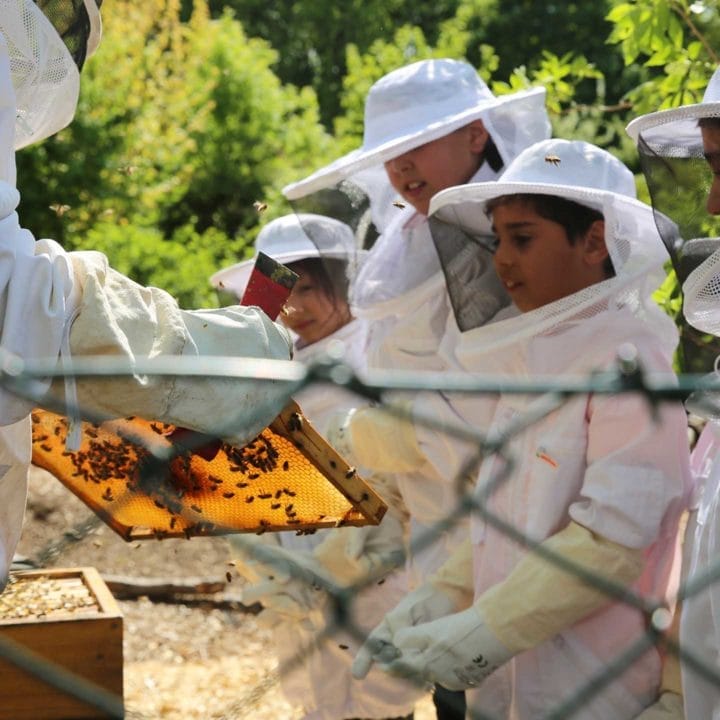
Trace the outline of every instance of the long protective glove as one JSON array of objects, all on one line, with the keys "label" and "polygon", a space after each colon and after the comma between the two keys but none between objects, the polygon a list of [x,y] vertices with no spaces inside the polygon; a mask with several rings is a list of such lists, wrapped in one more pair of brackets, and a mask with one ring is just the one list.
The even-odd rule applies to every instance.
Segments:
[{"label": "long protective glove", "polygon": [[384,618],[381,622],[369,635],[358,651],[352,666],[352,675],[359,680],[366,676],[375,662],[384,665],[396,659],[399,653],[394,643],[396,634],[402,629],[421,625],[455,612],[472,600],[472,547],[468,538],[455,552],[435,576],[405,597]]},{"label": "long protective glove", "polygon": [[[458,606],[453,611],[458,617],[443,618],[431,623],[432,627],[412,627],[420,623],[404,621],[404,628],[396,622],[389,637],[387,629],[382,637],[384,651],[382,656],[369,649],[370,665],[374,659],[385,664],[388,670],[400,675],[421,671],[427,680],[449,685],[449,689],[457,688],[463,677],[478,683],[489,668],[508,660],[514,655],[542,643],[609,602],[607,594],[578,575],[558,567],[534,553],[528,553],[506,579],[482,594],[471,608],[473,612],[457,613]],[[618,545],[571,521],[566,528],[544,541],[543,547],[594,572],[599,568],[616,582],[629,585],[641,575],[643,564],[643,551]],[[487,663],[473,661],[481,655]],[[449,637],[458,647],[449,648]],[[387,645],[392,646],[394,653],[387,651]],[[448,562],[456,560],[457,552]]]}]

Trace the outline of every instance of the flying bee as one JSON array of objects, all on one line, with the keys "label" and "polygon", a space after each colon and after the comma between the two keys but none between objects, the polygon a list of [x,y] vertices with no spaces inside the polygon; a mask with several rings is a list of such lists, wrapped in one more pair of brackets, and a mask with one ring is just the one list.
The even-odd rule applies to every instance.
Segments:
[{"label": "flying bee", "polygon": [[259,201],[255,201],[253,204],[254,209],[259,213],[260,213],[264,212],[267,208],[268,207],[267,203],[266,203]]},{"label": "flying bee", "polygon": [[54,203],[48,207],[59,217],[61,217],[67,212],[71,209],[71,206],[64,204]]},{"label": "flying bee", "polygon": [[137,166],[129,165],[123,165],[118,168],[118,172],[129,176],[135,173],[137,169]]},{"label": "flying bee", "polygon": [[548,155],[544,157],[545,162],[550,163],[556,166],[560,164],[561,160],[559,156],[553,155]]},{"label": "flying bee", "polygon": [[397,208],[402,209],[406,207],[406,205],[404,202],[397,200],[393,202],[393,206],[395,206]]}]

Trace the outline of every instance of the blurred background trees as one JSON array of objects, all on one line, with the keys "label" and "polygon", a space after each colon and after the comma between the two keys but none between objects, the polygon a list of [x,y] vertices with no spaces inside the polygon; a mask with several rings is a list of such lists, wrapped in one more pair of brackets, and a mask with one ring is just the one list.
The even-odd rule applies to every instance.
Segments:
[{"label": "blurred background trees", "polygon": [[[443,0],[431,4],[396,0],[276,0],[114,0],[103,5],[104,39],[83,73],[80,107],[72,125],[52,139],[17,154],[22,222],[39,237],[55,237],[67,248],[96,249],[107,253],[114,265],[140,282],[164,287],[177,296],[183,306],[212,306],[216,301],[206,278],[219,267],[247,256],[258,230],[265,221],[290,211],[279,190],[286,185],[361,143],[365,93],[373,82],[391,69],[429,56],[468,59],[497,94],[537,84],[545,85],[555,135],[589,140],[609,148],[634,168],[637,155],[623,128],[635,114],[698,100],[719,59],[714,48],[720,48],[719,0],[600,0],[596,3],[519,0]],[[269,208],[260,215],[252,205],[261,199]]]}]

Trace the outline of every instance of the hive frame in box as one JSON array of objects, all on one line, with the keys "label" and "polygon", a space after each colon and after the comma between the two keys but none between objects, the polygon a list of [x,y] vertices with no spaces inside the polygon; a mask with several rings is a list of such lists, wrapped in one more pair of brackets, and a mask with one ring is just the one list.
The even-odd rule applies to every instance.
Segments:
[{"label": "hive frame in box", "polygon": [[[119,605],[94,567],[52,568],[11,573],[11,578],[23,582],[41,582],[46,579],[60,585],[68,581],[80,580],[87,593],[93,600],[92,607],[83,606],[70,610],[48,611],[47,615],[5,618],[0,611],[0,636],[20,646],[61,670],[104,690],[123,701],[123,618]],[[109,717],[99,709],[45,682],[37,676],[8,661],[0,659],[0,684],[2,688],[2,701],[0,705],[0,720],[98,720]]]},{"label": "hive frame in box", "polygon": [[[378,525],[388,508],[384,501],[316,431],[293,400],[255,440],[240,449],[218,442],[219,452],[209,460],[200,453],[183,451],[168,441],[175,427],[133,418],[98,424],[83,422],[82,443],[77,453],[65,450],[67,419],[40,409],[33,412],[33,463],[49,471],[96,513],[109,526],[127,541],[227,534],[235,532],[262,532],[291,531],[300,533],[345,525]],[[301,493],[297,486],[290,487],[293,473],[308,475],[307,487]]]}]

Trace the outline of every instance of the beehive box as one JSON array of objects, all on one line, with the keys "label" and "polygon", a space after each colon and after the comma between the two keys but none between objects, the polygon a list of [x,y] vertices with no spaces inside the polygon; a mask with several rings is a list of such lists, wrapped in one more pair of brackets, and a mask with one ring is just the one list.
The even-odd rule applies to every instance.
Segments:
[{"label": "beehive box", "polygon": [[[73,673],[121,698],[123,693],[122,618],[120,608],[95,568],[34,570],[12,573],[10,582],[0,597],[0,638],[8,639],[66,671]],[[103,712],[55,688],[14,664],[0,658],[0,720],[79,720],[108,718]]]}]

